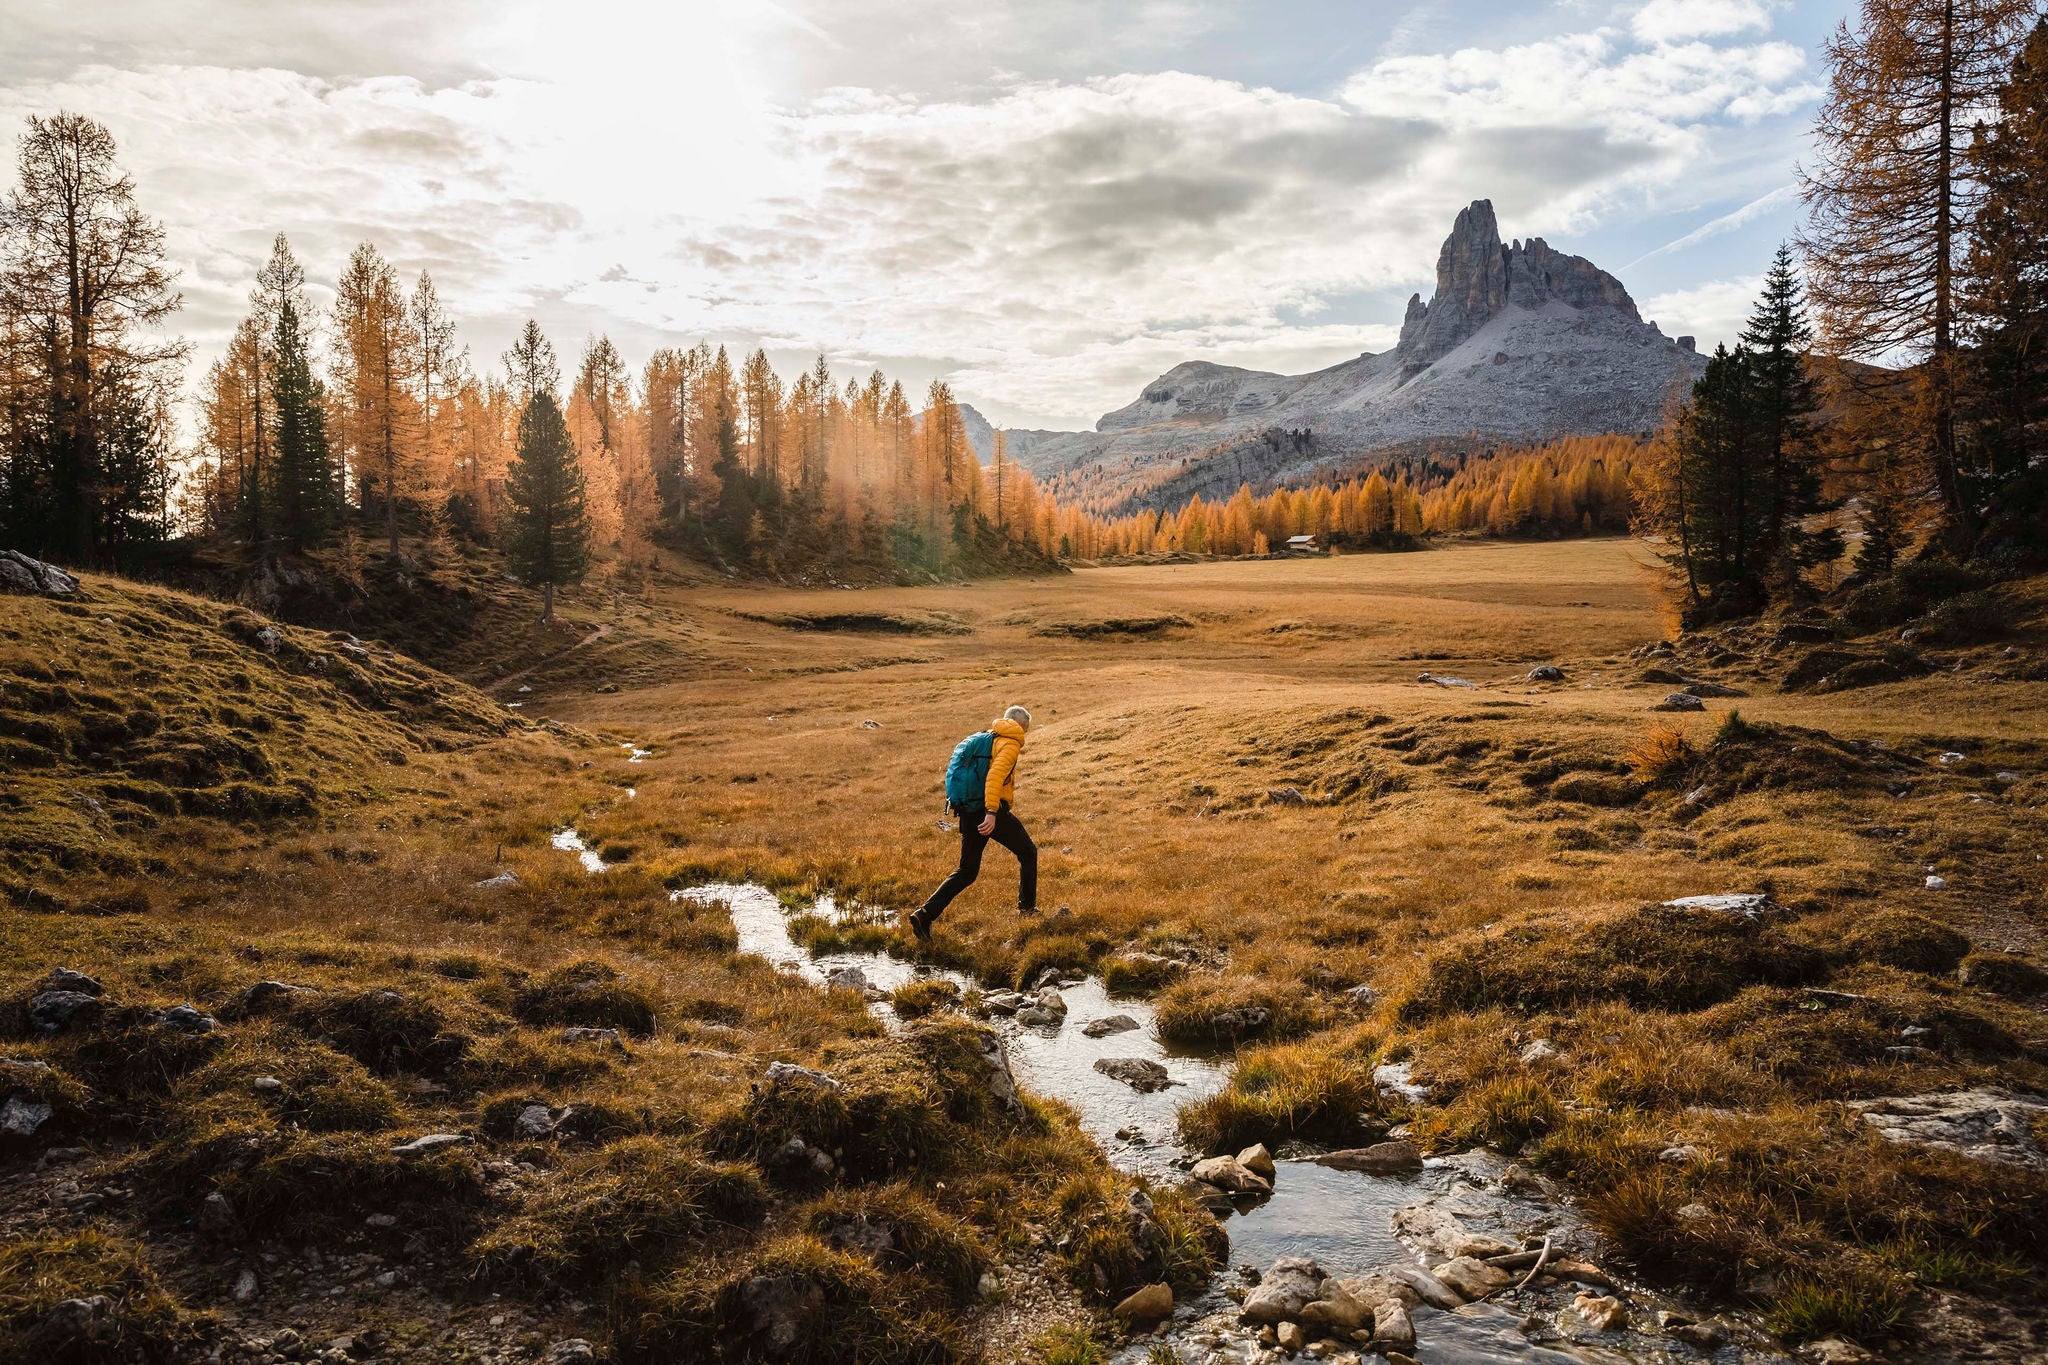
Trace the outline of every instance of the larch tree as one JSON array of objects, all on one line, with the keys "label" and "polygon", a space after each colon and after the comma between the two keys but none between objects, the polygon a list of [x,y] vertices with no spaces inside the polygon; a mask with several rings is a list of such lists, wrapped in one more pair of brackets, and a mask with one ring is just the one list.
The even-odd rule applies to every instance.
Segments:
[{"label": "larch tree", "polygon": [[585,499],[585,484],[569,429],[552,392],[538,387],[520,415],[515,459],[507,477],[508,522],[506,548],[513,572],[528,584],[543,589],[543,623],[552,623],[556,587],[580,582],[589,565],[591,530]]},{"label": "larch tree", "polygon": [[168,431],[150,424],[167,421],[169,392],[185,343],[148,336],[182,306],[165,258],[163,229],[135,205],[132,179],[117,165],[115,140],[102,124],[81,114],[30,116],[17,155],[18,184],[0,203],[0,316],[11,341],[33,336],[33,345],[11,352],[7,376],[27,390],[9,405],[38,414],[24,423],[10,420],[11,447],[0,455],[6,488],[1,531],[9,541],[56,558],[118,562],[129,543],[160,537],[166,512],[155,504],[168,484]]},{"label": "larch tree", "polygon": [[428,271],[422,271],[407,302],[407,316],[416,349],[418,394],[420,466],[424,484],[444,499],[451,481],[446,447],[449,425],[440,411],[462,382],[463,355],[455,346],[456,327],[443,305]]},{"label": "larch tree", "polygon": [[365,511],[371,510],[371,488],[377,488],[386,528],[388,553],[395,558],[399,553],[398,507],[404,482],[414,458],[418,416],[417,396],[413,387],[419,360],[418,343],[395,271],[367,241],[355,248],[337,284],[334,308],[335,386],[344,417],[344,441]]},{"label": "larch tree", "polygon": [[1815,161],[1801,170],[1809,223],[1801,243],[1807,262],[1810,297],[1826,348],[1836,356],[1873,361],[1903,356],[1919,363],[1928,393],[1922,437],[1930,480],[1942,506],[1952,547],[1967,543],[1973,519],[1959,481],[1956,422],[1959,384],[1957,278],[1984,185],[1968,154],[1972,121],[1991,104],[2008,71],[2013,45],[2036,14],[2035,0],[1862,0],[1856,29],[1843,22],[1827,45],[1831,82],[1815,127]]}]

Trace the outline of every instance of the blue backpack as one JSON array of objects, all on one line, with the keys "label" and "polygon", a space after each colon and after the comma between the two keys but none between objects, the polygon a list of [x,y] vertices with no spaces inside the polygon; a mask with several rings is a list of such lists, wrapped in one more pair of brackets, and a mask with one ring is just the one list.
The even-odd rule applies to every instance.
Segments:
[{"label": "blue backpack", "polygon": [[985,800],[986,782],[992,759],[994,732],[990,730],[975,733],[962,740],[954,749],[944,777],[945,796],[948,806],[955,811],[982,806]]}]

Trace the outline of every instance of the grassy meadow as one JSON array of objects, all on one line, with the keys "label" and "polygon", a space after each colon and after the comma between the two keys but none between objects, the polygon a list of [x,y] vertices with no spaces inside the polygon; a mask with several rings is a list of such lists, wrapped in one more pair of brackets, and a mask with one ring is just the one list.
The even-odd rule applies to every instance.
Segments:
[{"label": "grassy meadow", "polygon": [[[1753,1306],[1785,1334],[1913,1342],[1936,1303],[2030,1305],[2048,1186],[2035,1172],[1882,1141],[1841,1102],[1971,1086],[2048,1087],[2040,969],[2048,714],[2042,596],[2005,588],[1995,628],[1920,644],[1914,677],[1852,688],[1803,664],[1831,644],[1738,626],[1636,658],[1668,631],[1648,555],[1629,540],[1469,544],[1409,555],[1100,567],[1051,578],[853,592],[751,588],[668,571],[569,593],[557,629],[473,633],[437,656],[457,685],[383,647],[260,622],[238,608],[99,578],[82,604],[0,599],[0,723],[11,782],[0,806],[12,1058],[55,1114],[22,1161],[62,1139],[88,1155],[9,1184],[0,1219],[37,1268],[0,1265],[0,1342],[29,1342],[53,1303],[117,1273],[134,1286],[127,1342],[163,1355],[282,1310],[429,1350],[511,1334],[596,1336],[627,1360],[750,1350],[743,1285],[762,1274],[831,1285],[869,1359],[969,1357],[1006,1310],[979,1293],[982,1269],[1060,1285],[1074,1317],[1153,1277],[1196,1283],[1211,1260],[1198,1210],[1156,1190],[1164,1239],[1131,1238],[1126,1190],[1055,1105],[997,1115],[950,1012],[886,1037],[851,996],[820,994],[736,955],[722,917],[666,894],[699,881],[744,878],[853,898],[876,913],[826,934],[912,954],[895,923],[952,865],[938,782],[952,743],[1016,701],[1037,717],[1019,769],[1019,812],[1041,847],[1041,915],[1020,921],[1005,852],[939,924],[930,957],[1005,985],[1070,966],[1157,1001],[1177,1040],[1239,1051],[1236,1084],[1182,1116],[1198,1145],[1366,1142],[1405,1122],[1428,1149],[1495,1144],[1571,1189],[1631,1272]],[[24,1002],[54,966],[96,975],[109,1003],[95,1029],[36,1034]],[[1658,909],[1674,896],[1763,891],[1788,912],[1761,925]],[[770,1060],[825,1066],[848,1083],[827,1101],[756,1083]],[[1694,715],[1653,713],[1672,676],[1741,691]],[[384,1297],[327,1293],[337,1259],[406,1276]],[[852,1250],[844,1228],[879,1221],[920,1253],[898,1264]],[[168,1034],[140,1012],[188,1000],[223,1024],[214,1034]],[[591,877],[548,839],[570,822],[613,868]],[[443,1130],[480,1139],[419,1160],[391,1156],[395,1141]],[[1389,1100],[1369,1072],[1407,1060],[1429,1101]],[[844,1322],[819,1310],[801,1349],[826,1359]],[[786,1133],[832,1155],[831,1171],[787,1159]],[[252,1252],[324,1245],[325,1270]],[[544,1141],[517,1128],[533,1105],[564,1118]],[[618,1044],[566,1041],[576,1027],[619,1028]],[[66,1170],[89,1208],[47,1196]],[[231,1292],[249,1266],[264,1286],[252,1305]],[[402,1227],[368,1226],[369,1210],[404,1207]],[[314,989],[250,999],[263,979]]]}]

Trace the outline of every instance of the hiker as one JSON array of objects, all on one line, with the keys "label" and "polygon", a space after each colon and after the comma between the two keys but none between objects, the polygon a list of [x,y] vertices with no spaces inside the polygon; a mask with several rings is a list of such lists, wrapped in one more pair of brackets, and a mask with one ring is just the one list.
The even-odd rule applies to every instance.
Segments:
[{"label": "hiker", "polygon": [[1022,706],[1012,705],[990,729],[968,737],[956,747],[946,773],[947,807],[958,817],[961,842],[959,865],[907,921],[919,942],[930,942],[930,927],[956,897],[977,880],[984,851],[991,838],[1011,851],[1019,861],[1018,913],[1036,914],[1037,850],[1027,831],[1013,813],[1015,768],[1032,721],[1029,711]]}]

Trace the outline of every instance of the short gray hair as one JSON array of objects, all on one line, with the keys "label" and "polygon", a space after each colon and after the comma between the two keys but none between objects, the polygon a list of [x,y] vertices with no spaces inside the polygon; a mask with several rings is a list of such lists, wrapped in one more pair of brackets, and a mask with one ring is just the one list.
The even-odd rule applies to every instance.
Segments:
[{"label": "short gray hair", "polygon": [[1015,722],[1027,730],[1031,727],[1032,723],[1031,713],[1021,705],[1010,705],[1003,713],[1004,718]]}]

